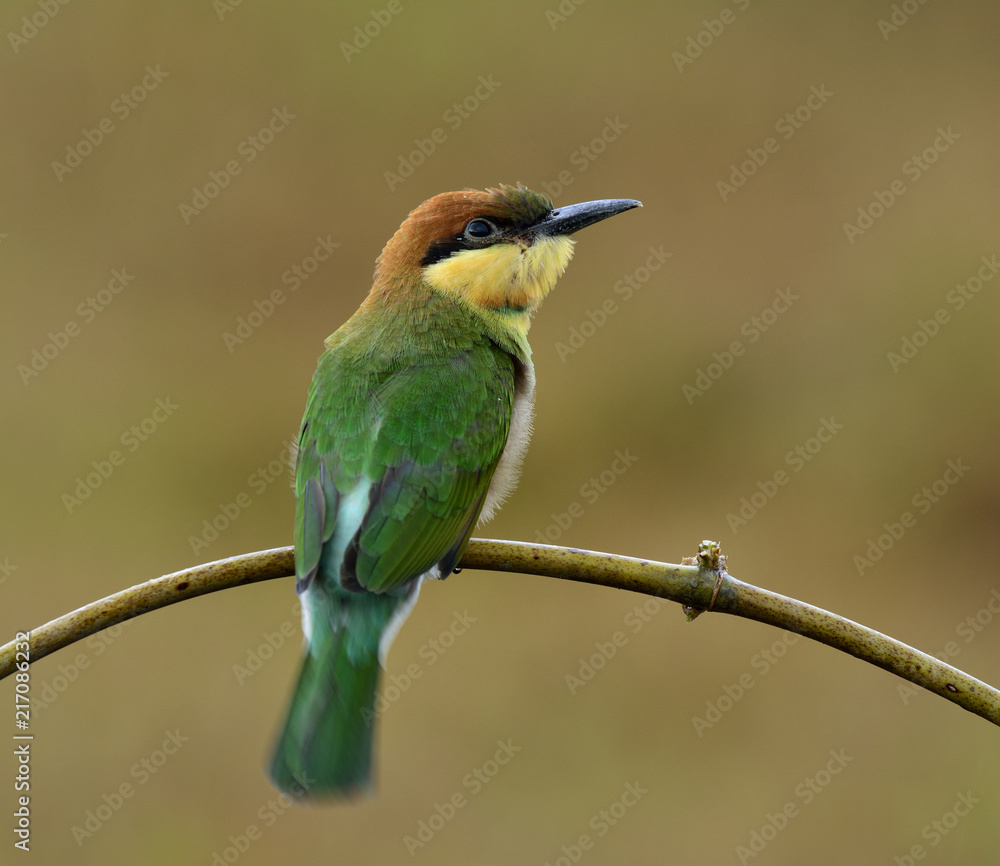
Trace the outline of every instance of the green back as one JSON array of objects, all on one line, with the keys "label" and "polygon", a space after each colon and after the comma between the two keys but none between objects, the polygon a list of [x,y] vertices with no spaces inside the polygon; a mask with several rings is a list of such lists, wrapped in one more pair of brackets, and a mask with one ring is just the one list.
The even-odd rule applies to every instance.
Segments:
[{"label": "green back", "polygon": [[410,293],[407,303],[382,308],[364,307],[330,339],[312,382],[300,438],[297,472],[296,559],[300,590],[316,578],[329,590],[337,586],[381,593],[400,588],[440,562],[444,577],[453,568],[475,523],[507,437],[514,396],[515,362],[508,352],[485,335],[473,313],[454,300],[427,291]]}]

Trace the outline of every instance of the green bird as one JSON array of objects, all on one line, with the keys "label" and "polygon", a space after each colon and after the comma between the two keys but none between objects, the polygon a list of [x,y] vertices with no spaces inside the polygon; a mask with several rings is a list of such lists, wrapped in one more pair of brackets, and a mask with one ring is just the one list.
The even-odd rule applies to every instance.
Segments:
[{"label": "green bird", "polygon": [[569,263],[573,250],[572,232],[642,204],[630,199],[600,200],[555,209],[549,199],[520,185],[438,194],[412,211],[378,257],[371,292],[355,314],[327,340],[311,385],[298,441],[294,541],[297,590],[302,600],[304,660],[270,770],[277,788],[297,798],[351,795],[371,790],[374,707],[379,677],[391,640],[416,601],[423,578],[445,578],[454,570],[477,522],[488,520],[515,485],[531,430],[535,378],[527,336],[531,318]]}]

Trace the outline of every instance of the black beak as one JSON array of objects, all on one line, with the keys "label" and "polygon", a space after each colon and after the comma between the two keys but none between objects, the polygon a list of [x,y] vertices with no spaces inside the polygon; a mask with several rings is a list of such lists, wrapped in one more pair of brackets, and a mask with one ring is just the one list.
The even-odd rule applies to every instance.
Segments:
[{"label": "black beak", "polygon": [[532,228],[534,233],[546,235],[569,235],[590,225],[627,210],[642,206],[640,201],[628,199],[611,199],[587,202],[556,208]]}]

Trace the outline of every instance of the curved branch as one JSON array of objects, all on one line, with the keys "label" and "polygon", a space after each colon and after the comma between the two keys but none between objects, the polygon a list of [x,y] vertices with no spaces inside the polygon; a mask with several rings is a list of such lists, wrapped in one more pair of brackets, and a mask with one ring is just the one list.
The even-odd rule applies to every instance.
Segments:
[{"label": "curved branch", "polygon": [[[1000,691],[941,661],[860,624],[796,600],[740,582],[728,575],[717,545],[707,541],[701,545],[698,559],[675,565],[612,554],[517,542],[471,539],[458,567],[532,574],[572,580],[652,595],[682,604],[692,619],[705,609],[740,616],[795,632],[871,663],[947,699],[1000,726]],[[131,618],[186,599],[214,591],[294,574],[293,549],[288,547],[241,555],[194,567],[142,583],[71,612],[30,632],[31,662],[90,635]],[[0,680],[15,671],[15,641],[0,647]]]}]

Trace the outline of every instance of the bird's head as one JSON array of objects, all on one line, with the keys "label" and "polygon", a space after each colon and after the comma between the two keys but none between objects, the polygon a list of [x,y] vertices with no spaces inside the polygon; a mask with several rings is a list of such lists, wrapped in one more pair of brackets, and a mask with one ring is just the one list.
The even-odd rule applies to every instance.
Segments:
[{"label": "bird's head", "polygon": [[496,189],[459,191],[439,194],[413,210],[383,250],[375,272],[375,292],[391,293],[417,275],[433,290],[453,296],[484,312],[516,316],[526,322],[567,267],[574,248],[570,235],[586,226],[642,204],[630,199],[602,200],[556,208],[548,198],[524,187],[503,185]]}]

